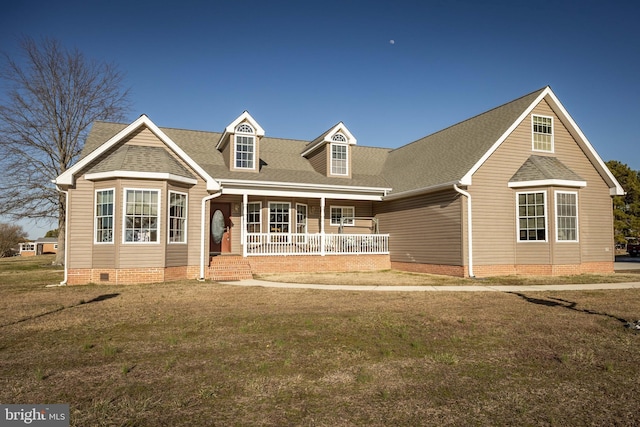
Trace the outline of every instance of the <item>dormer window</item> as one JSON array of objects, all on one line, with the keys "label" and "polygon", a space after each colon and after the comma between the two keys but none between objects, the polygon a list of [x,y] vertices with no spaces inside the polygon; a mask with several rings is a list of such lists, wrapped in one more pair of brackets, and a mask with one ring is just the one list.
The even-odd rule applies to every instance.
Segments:
[{"label": "dormer window", "polygon": [[348,145],[346,144],[347,140],[345,136],[341,133],[337,133],[332,137],[331,150],[331,175],[348,175]]},{"label": "dormer window", "polygon": [[247,123],[240,123],[235,130],[235,142],[234,146],[235,158],[235,169],[255,169],[255,160],[256,146],[255,148],[256,141],[255,132],[252,126]]}]

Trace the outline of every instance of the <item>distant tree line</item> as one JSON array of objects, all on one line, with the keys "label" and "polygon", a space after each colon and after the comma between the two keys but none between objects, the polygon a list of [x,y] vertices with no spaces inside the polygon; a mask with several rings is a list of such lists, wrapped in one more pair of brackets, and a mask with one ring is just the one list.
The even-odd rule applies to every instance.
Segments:
[{"label": "distant tree line", "polygon": [[627,165],[615,160],[611,160],[605,163],[626,192],[625,196],[613,196],[614,227],[615,244],[623,244],[627,243],[629,239],[636,239],[640,237],[640,172],[632,169]]}]

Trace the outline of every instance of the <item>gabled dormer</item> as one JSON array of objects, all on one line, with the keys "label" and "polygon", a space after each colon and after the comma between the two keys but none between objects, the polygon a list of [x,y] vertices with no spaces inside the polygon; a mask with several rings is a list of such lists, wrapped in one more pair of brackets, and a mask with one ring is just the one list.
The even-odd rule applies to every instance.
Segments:
[{"label": "gabled dormer", "polygon": [[215,147],[224,154],[225,162],[232,171],[238,171],[259,172],[259,142],[265,133],[262,128],[246,110],[239,117],[226,127],[222,136]]},{"label": "gabled dormer", "polygon": [[351,146],[357,144],[357,140],[342,122],[340,122],[317,138],[306,145],[301,155],[309,160],[316,171],[330,177],[334,177],[351,178],[352,174],[352,151]]}]

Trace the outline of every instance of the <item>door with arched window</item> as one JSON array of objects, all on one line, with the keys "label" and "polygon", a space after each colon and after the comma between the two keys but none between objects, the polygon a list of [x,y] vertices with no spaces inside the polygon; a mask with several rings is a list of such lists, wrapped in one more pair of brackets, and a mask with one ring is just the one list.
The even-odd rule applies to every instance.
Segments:
[{"label": "door with arched window", "polygon": [[226,203],[211,203],[210,216],[210,254],[213,255],[231,252],[231,231],[230,204]]}]

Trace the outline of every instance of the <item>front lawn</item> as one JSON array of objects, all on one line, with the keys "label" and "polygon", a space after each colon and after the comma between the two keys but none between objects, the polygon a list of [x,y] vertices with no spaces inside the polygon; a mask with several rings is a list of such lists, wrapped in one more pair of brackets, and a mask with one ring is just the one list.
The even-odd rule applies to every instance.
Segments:
[{"label": "front lawn", "polygon": [[191,281],[147,285],[44,287],[62,280],[62,273],[43,257],[38,260],[0,260],[0,401],[4,403],[70,403],[72,426],[94,426],[307,425],[312,426],[401,425],[636,425],[640,423],[636,402],[640,392],[640,334],[623,326],[640,318],[640,290],[537,292],[533,293],[397,292],[388,293],[235,287]]}]

